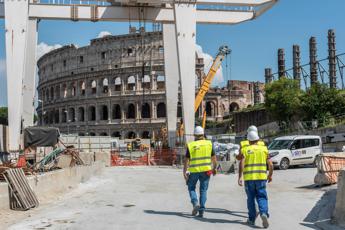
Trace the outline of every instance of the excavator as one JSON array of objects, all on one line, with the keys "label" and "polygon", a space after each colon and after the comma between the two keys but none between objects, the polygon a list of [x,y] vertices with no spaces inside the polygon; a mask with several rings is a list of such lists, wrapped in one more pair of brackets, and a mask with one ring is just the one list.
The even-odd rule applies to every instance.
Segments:
[{"label": "excavator", "polygon": [[[206,94],[209,90],[211,84],[216,74],[216,73],[220,67],[222,62],[227,55],[231,53],[231,50],[225,45],[222,46],[221,45],[216,56],[208,73],[204,79],[198,92],[195,99],[195,105],[194,109],[195,113],[197,112]],[[177,134],[178,137],[182,137],[184,134],[183,125],[183,121],[182,118],[178,129]],[[203,114],[202,123],[202,127],[205,128],[206,122],[206,110],[204,110]]]}]

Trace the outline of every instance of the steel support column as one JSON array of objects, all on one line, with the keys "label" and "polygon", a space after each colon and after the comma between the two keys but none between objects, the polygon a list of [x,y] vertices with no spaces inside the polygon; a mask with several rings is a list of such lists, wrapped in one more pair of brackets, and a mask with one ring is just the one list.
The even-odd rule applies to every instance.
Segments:
[{"label": "steel support column", "polygon": [[6,61],[8,100],[8,119],[10,129],[9,130],[9,151],[16,151],[21,149],[21,143],[20,136],[22,116],[21,117],[22,109],[22,88],[23,76],[25,68],[25,50],[27,43],[28,14],[29,2],[26,0],[7,0],[4,2],[5,14],[5,30],[6,52]]},{"label": "steel support column", "polygon": [[299,89],[301,86],[301,75],[300,58],[300,49],[299,45],[293,45],[293,77],[298,83]]},{"label": "steel support column", "polygon": [[272,70],[271,68],[265,68],[265,84],[268,84],[272,82],[273,81]]},{"label": "steel support column", "polygon": [[167,122],[168,142],[170,148],[175,147],[176,137],[177,112],[178,94],[179,73],[177,57],[177,54],[175,26],[174,24],[169,24],[163,23],[163,31],[164,53],[165,73],[166,95],[167,118]]},{"label": "steel support column", "polygon": [[284,77],[285,77],[285,54],[284,49],[278,49],[278,78],[280,79]]},{"label": "steel support column", "polygon": [[329,84],[330,88],[337,88],[336,69],[336,49],[335,34],[334,30],[329,30],[328,33],[328,51],[329,57],[328,55],[329,63]]},{"label": "steel support column", "polygon": [[24,77],[23,82],[23,110],[22,115],[23,123],[23,127],[33,126],[34,110],[35,83],[36,67],[36,59],[37,37],[37,20],[29,20],[28,23],[27,34],[27,38],[25,58],[25,72],[23,76]]},{"label": "steel support column", "polygon": [[184,133],[186,142],[193,140],[193,134],[195,122],[194,106],[195,98],[195,55],[196,33],[196,5],[189,3],[187,4],[174,4],[174,15],[176,32],[176,36],[179,72],[181,86],[182,106],[184,129]]},{"label": "steel support column", "polygon": [[310,84],[311,86],[318,82],[318,76],[317,59],[317,54],[316,39],[315,37],[311,37],[309,41],[310,60]]}]

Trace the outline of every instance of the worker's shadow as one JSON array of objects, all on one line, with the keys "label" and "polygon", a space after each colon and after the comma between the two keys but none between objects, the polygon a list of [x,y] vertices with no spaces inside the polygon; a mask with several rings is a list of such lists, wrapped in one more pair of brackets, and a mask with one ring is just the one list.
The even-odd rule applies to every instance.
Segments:
[{"label": "worker's shadow", "polygon": [[[207,216],[202,218],[193,216],[189,213],[183,212],[178,212],[162,211],[148,210],[144,210],[145,213],[149,214],[160,215],[177,216],[185,218],[199,220],[197,221],[210,223],[237,224],[245,225],[247,226],[246,220],[247,216],[241,214],[244,214],[244,212],[236,212],[224,209],[213,208],[209,208],[205,210],[206,213],[227,214],[238,217],[244,218],[244,220],[231,220],[227,219],[209,218]],[[253,226],[253,228],[259,228],[261,227]]]}]

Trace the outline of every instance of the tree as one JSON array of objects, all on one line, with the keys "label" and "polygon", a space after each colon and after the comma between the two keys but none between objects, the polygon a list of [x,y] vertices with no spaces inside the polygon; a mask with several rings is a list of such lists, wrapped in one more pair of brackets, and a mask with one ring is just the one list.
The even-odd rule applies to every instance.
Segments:
[{"label": "tree", "polygon": [[8,125],[8,108],[6,107],[0,107],[0,124],[4,125]]},{"label": "tree", "polygon": [[320,126],[328,125],[330,118],[341,115],[345,114],[345,98],[342,96],[340,91],[336,89],[327,87],[328,86],[324,84],[317,83],[312,86],[306,91],[301,99],[301,107],[304,115],[303,119],[307,121],[317,120]]},{"label": "tree", "polygon": [[265,86],[265,108],[274,119],[278,121],[279,125],[283,127],[285,123],[288,127],[292,122],[297,120],[300,114],[301,98],[302,92],[298,85],[297,81],[285,78],[282,78],[277,81],[273,82]]}]

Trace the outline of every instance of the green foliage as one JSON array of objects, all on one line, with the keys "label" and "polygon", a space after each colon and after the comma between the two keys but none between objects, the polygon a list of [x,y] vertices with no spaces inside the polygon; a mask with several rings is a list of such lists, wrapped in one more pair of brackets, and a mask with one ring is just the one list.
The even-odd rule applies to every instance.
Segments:
[{"label": "green foliage", "polygon": [[345,99],[341,91],[336,89],[327,87],[327,85],[317,83],[310,88],[305,92],[301,98],[302,103],[301,104],[301,109],[304,115],[303,120],[309,121],[314,120],[318,120],[320,126],[324,126],[330,124],[332,121],[334,116],[337,116],[345,113]]},{"label": "green foliage", "polygon": [[4,125],[8,125],[8,108],[6,107],[0,107],[0,124]]},{"label": "green foliage", "polygon": [[341,90],[330,88],[324,84],[317,83],[305,91],[300,90],[296,81],[284,78],[267,85],[265,89],[266,97],[265,107],[272,117],[280,124],[281,128],[288,128],[292,122],[299,121],[304,121],[311,126],[311,121],[318,120],[318,126],[323,127],[336,124],[339,119],[345,115],[345,92]]},{"label": "green foliage", "polygon": [[302,92],[298,86],[297,81],[285,78],[281,78],[281,79],[265,86],[265,107],[274,119],[278,121],[281,125],[285,123],[288,125],[293,121],[297,120],[299,113],[301,105],[301,98]]}]

